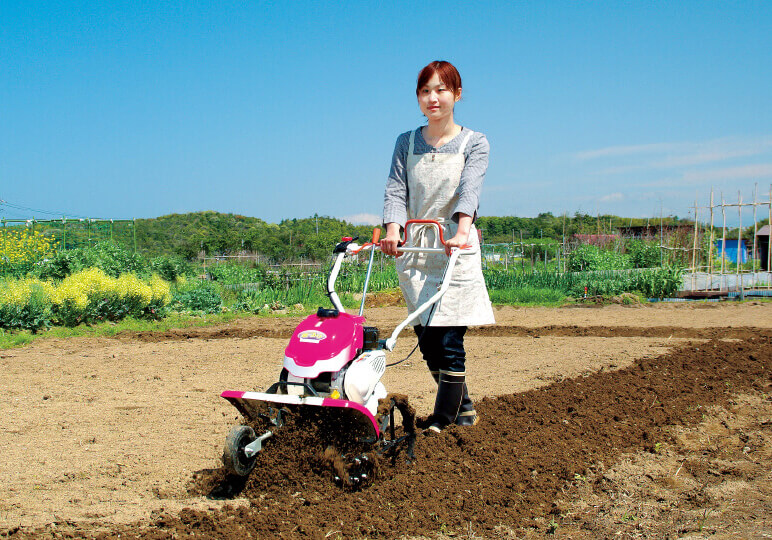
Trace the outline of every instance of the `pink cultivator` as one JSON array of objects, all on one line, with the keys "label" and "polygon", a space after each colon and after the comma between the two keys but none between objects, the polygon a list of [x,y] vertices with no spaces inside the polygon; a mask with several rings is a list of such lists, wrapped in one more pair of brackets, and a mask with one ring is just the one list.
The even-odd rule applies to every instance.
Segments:
[{"label": "pink cultivator", "polygon": [[[280,437],[287,415],[302,415],[311,411],[320,419],[323,414],[325,424],[339,436],[370,446],[380,455],[396,457],[399,447],[404,446],[408,459],[412,459],[415,436],[412,410],[404,399],[389,394],[380,380],[386,369],[386,351],[393,351],[398,335],[409,323],[436,303],[447,290],[455,260],[466,250],[452,249],[439,291],[398,325],[388,339],[380,341],[377,327],[365,326],[365,319],[362,315],[380,230],[375,228],[372,241],[360,246],[351,238],[345,238],[334,247],[335,260],[327,282],[327,292],[333,306],[332,310],[322,308],[302,321],[295,330],[286,349],[279,380],[264,392],[225,391],[220,395],[234,405],[248,421],[267,419],[273,427],[258,436],[252,427],[245,425],[234,427],[226,439],[223,461],[228,471],[245,477],[254,469],[257,455],[272,437]],[[344,257],[369,249],[370,256],[359,314],[353,315],[346,312],[334,288]],[[340,456],[346,463],[344,470],[339,466],[334,467],[336,481],[352,489],[370,482],[375,470],[372,454],[362,453],[354,456]],[[416,220],[406,223],[406,242],[411,226],[437,227],[439,243],[444,243],[441,224],[437,221]],[[445,253],[444,247],[420,248],[403,243],[400,252]],[[396,408],[403,418],[402,432],[397,436],[394,414]]]}]

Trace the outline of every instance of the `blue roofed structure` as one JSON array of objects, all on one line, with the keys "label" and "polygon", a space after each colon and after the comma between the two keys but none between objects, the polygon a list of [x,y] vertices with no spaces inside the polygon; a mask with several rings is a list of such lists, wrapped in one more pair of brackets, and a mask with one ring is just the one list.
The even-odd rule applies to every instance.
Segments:
[{"label": "blue roofed structure", "polygon": [[[735,264],[738,262],[738,239],[725,239],[724,256],[725,258]],[[740,254],[741,263],[746,263],[750,258],[747,245],[745,239],[740,239]],[[716,258],[722,258],[722,240],[717,240],[715,243],[717,251]]]}]

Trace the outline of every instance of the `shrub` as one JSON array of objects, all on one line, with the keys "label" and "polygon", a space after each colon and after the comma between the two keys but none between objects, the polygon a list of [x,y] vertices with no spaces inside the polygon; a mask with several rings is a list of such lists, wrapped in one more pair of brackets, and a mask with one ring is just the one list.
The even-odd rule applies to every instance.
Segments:
[{"label": "shrub", "polygon": [[140,255],[132,252],[113,242],[99,242],[92,247],[84,248],[75,251],[80,251],[82,258],[82,267],[87,268],[98,268],[104,271],[108,276],[115,277],[125,273],[131,273],[138,274],[143,272],[145,268],[145,263]]},{"label": "shrub", "polygon": [[193,267],[189,262],[182,258],[178,257],[159,256],[151,260],[149,266],[152,273],[157,274],[165,280],[171,282],[176,281],[180,278],[185,277],[190,277],[195,275]]},{"label": "shrub", "polygon": [[661,260],[659,244],[652,242],[647,242],[640,240],[632,240],[627,243],[626,250],[630,258],[630,262],[634,268],[651,268],[660,266]]},{"label": "shrub", "polygon": [[222,298],[217,288],[214,284],[202,281],[197,283],[192,283],[178,289],[173,296],[170,307],[177,311],[200,311],[206,313],[215,313],[221,310],[222,302]]},{"label": "shrub", "polygon": [[61,282],[55,289],[52,302],[53,317],[56,322],[68,326],[105,320],[119,320],[128,316],[140,318],[157,318],[161,316],[163,307],[170,302],[171,297],[169,284],[156,275],[145,281],[132,274],[125,274],[117,278],[112,278],[98,268],[92,268],[72,275]]},{"label": "shrub", "polygon": [[56,242],[40,233],[31,231],[25,228],[12,227],[0,229],[0,274],[11,275],[25,275],[37,262],[54,255],[56,251]]},{"label": "shrub", "polygon": [[125,274],[118,278],[112,278],[97,267],[69,275],[57,285],[35,279],[7,280],[0,291],[0,328],[27,328],[33,330],[52,324],[70,326],[107,320],[118,320],[128,316],[140,318],[157,318],[162,316],[164,307],[170,302],[170,285],[158,276],[143,280],[132,274]]},{"label": "shrub", "polygon": [[630,261],[628,256],[611,251],[602,249],[593,245],[582,245],[570,253],[568,263],[568,271],[573,272],[578,272],[590,270],[610,270],[630,268]]},{"label": "shrub", "polygon": [[0,281],[0,327],[11,329],[27,329],[34,332],[43,327],[51,325],[51,317],[50,300],[52,288],[49,284],[31,279]]},{"label": "shrub", "polygon": [[39,263],[32,273],[43,280],[61,280],[80,269],[81,267],[74,255],[73,251],[62,251],[57,253],[52,257]]},{"label": "shrub", "polygon": [[132,252],[113,242],[99,242],[94,246],[59,252],[48,260],[41,263],[34,273],[42,279],[63,279],[74,273],[91,268],[101,269],[107,276],[116,277],[124,273],[141,274],[146,271],[146,263],[140,255]]}]

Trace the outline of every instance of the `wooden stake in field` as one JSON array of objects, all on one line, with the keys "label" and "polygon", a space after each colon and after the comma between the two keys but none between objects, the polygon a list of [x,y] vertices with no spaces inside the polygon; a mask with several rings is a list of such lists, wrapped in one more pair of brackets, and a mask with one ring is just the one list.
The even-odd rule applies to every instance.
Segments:
[{"label": "wooden stake in field", "polygon": [[713,287],[712,276],[712,268],[714,240],[714,212],[713,208],[714,202],[714,191],[711,187],[710,200],[710,234],[709,239],[710,241],[708,257],[708,277],[710,285],[710,289],[714,288]]},{"label": "wooden stake in field", "polygon": [[698,228],[698,205],[697,194],[695,195],[694,216],[694,233],[692,255],[692,289],[694,289],[696,285],[695,281],[696,279],[697,266],[696,265],[697,244]]},{"label": "wooden stake in field", "polygon": [[721,263],[722,285],[721,290],[724,290],[726,287],[725,275],[726,253],[726,218],[724,202],[723,192],[721,192],[721,205],[723,222],[722,227],[722,240],[721,259]]},{"label": "wooden stake in field", "polygon": [[[772,277],[772,240],[772,219],[772,184],[770,184],[769,196],[768,221],[769,233],[768,231],[767,252],[767,270]],[[772,289],[772,279],[770,279],[769,284]]]},{"label": "wooden stake in field", "polygon": [[663,265],[663,247],[664,249],[663,240],[663,208],[661,200],[660,211],[660,267],[664,266]]},{"label": "wooden stake in field", "polygon": [[737,241],[737,258],[736,273],[739,285],[740,299],[743,300],[743,289],[742,274],[740,270],[742,262],[741,251],[742,225],[742,196],[741,191],[738,190],[738,205],[739,221]]},{"label": "wooden stake in field", "polygon": [[754,229],[753,236],[752,259],[752,271],[755,275],[756,269],[757,240],[757,219],[756,215],[757,197],[757,191],[758,185],[756,182],[754,185],[753,202],[753,217]]}]

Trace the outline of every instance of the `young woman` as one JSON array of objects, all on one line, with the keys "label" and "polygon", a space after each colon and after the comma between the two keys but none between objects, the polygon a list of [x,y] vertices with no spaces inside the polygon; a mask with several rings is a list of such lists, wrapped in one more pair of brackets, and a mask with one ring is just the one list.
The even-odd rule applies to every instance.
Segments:
[{"label": "young woman", "polygon": [[[473,253],[461,255],[452,271],[451,286],[435,308],[423,314],[415,328],[422,354],[438,386],[434,412],[430,419],[430,430],[439,431],[450,424],[473,425],[478,420],[466,386],[464,335],[468,326],[495,323],[482,272],[478,236],[474,224],[477,214],[480,192],[488,164],[489,146],[486,136],[454,123],[454,107],[462,95],[461,77],[453,65],[444,61],[434,61],[422,69],[418,77],[416,92],[420,109],[427,119],[427,125],[400,135],[397,140],[385,193],[384,208],[385,238],[379,243],[384,254],[396,256],[400,285],[410,312],[437,292],[447,261],[447,256],[423,254],[400,254],[397,246],[407,219],[431,219],[443,222],[446,252],[453,248],[471,244]],[[410,235],[416,245],[434,247],[436,234],[432,227],[411,227]]]}]

